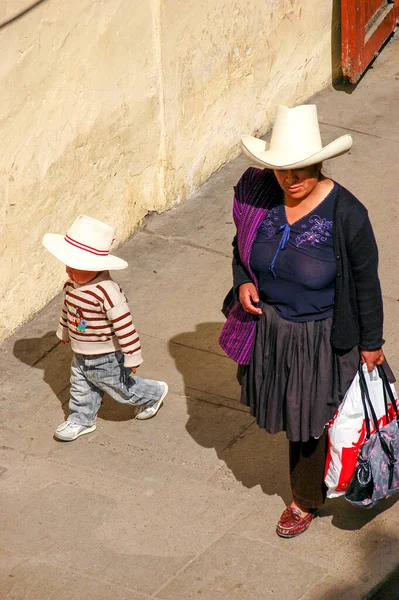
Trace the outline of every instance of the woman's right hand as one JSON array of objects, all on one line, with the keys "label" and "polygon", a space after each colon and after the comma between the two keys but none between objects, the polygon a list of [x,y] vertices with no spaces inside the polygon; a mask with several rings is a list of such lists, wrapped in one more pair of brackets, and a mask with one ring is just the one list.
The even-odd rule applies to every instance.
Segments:
[{"label": "woman's right hand", "polygon": [[262,310],[254,305],[259,302],[259,296],[255,286],[253,283],[243,283],[239,288],[239,301],[243,309],[247,312],[256,315],[262,314]]}]

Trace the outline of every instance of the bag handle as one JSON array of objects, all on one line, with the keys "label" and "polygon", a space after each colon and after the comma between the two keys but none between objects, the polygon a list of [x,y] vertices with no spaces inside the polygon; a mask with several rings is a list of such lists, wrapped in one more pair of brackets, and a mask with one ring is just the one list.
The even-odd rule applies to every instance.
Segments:
[{"label": "bag handle", "polygon": [[[383,383],[384,395],[384,401],[386,401],[386,394],[388,394],[391,403],[394,409],[396,416],[396,422],[399,429],[399,413],[395,398],[392,389],[382,365],[378,365],[377,369]],[[388,469],[389,467],[389,475],[388,488],[391,489],[392,487],[394,471],[396,461],[395,454],[395,450],[391,442],[388,448],[388,444],[382,445],[383,449],[387,456],[389,460]],[[380,440],[383,438],[380,434]]]},{"label": "bag handle", "polygon": [[371,433],[370,420],[369,411],[377,431],[379,431],[378,420],[374,408],[372,404],[363,370],[361,363],[358,370],[359,376],[359,381],[361,392],[361,396],[363,407],[365,419],[366,431],[366,438],[370,440]]},{"label": "bag handle", "polygon": [[[398,423],[399,421],[399,413],[395,398],[391,387],[384,369],[383,369],[382,365],[378,365],[377,368],[380,377],[383,383],[384,395],[384,400],[386,403],[386,394],[388,394],[391,403],[394,409]],[[388,413],[387,403],[386,409]],[[387,419],[389,418],[387,413]]]},{"label": "bag handle", "polygon": [[[367,405],[369,406],[371,417],[377,431],[379,431],[378,420],[370,397],[368,387],[361,363],[358,369],[362,400],[366,423],[367,439],[370,437],[370,418],[368,414]],[[387,421],[389,420],[387,394],[393,407],[399,426],[399,412],[393,392],[385,372],[382,365],[378,365],[377,370],[383,384],[383,389],[385,410]]]},{"label": "bag handle", "polygon": [[[387,422],[389,421],[389,413],[387,395],[387,387],[391,391],[390,387],[384,372],[384,377],[386,378],[382,378],[379,369],[378,374],[382,380],[383,394],[385,414]],[[361,378],[363,385],[364,389],[364,393],[368,393],[368,389],[367,384],[364,373],[362,363],[360,363],[359,368],[359,374]],[[369,398],[369,393],[368,396]],[[363,405],[364,407],[364,402]]]},{"label": "bag handle", "polygon": [[[370,423],[366,404],[367,404],[376,428],[376,434],[378,435],[382,449],[388,459],[389,479],[388,486],[390,490],[392,486],[394,467],[396,462],[394,450],[391,443],[389,447],[384,437],[381,434],[377,418],[370,396],[363,370],[360,364],[359,371],[359,378],[362,395],[362,400],[365,411],[365,415],[367,435],[367,439],[370,439]],[[393,394],[386,376],[383,378],[384,390],[386,387],[385,382],[386,382],[391,393],[387,392],[391,399],[393,398]],[[394,398],[393,401],[393,405],[397,415],[397,408]],[[399,425],[399,419],[398,422],[398,427]]]}]

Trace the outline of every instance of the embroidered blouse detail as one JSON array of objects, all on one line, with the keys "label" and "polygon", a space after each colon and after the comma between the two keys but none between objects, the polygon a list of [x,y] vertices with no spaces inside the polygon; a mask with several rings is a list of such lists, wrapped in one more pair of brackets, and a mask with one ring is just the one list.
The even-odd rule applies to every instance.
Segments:
[{"label": "embroidered blouse detail", "polygon": [[308,243],[313,246],[322,242],[327,242],[332,235],[333,222],[314,214],[308,220],[308,225],[302,223],[302,228],[308,228],[305,232],[296,236],[296,246],[298,247],[302,244]]},{"label": "embroidered blouse detail", "polygon": [[259,228],[262,232],[268,239],[274,236],[276,232],[278,227],[279,215],[279,206],[273,208],[268,212],[266,217]]}]

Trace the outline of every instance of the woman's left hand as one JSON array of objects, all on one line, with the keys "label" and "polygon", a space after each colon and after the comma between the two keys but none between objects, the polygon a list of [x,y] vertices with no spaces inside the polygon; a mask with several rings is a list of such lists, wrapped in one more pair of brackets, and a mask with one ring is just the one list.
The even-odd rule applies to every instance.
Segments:
[{"label": "woman's left hand", "polygon": [[373,351],[360,350],[362,364],[366,363],[369,372],[373,371],[374,367],[383,363],[385,359],[382,348],[377,350]]}]

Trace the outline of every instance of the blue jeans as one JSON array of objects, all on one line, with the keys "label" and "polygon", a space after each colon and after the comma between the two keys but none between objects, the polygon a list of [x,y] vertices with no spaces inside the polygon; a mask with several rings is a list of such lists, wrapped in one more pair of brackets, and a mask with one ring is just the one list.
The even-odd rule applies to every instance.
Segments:
[{"label": "blue jeans", "polygon": [[162,386],[156,381],[143,379],[132,375],[131,368],[124,368],[124,357],[122,352],[119,351],[97,356],[74,354],[71,369],[71,383],[69,407],[70,411],[69,421],[83,425],[90,426],[94,424],[105,392],[117,401],[126,404],[138,406],[150,406],[160,399],[163,392]]}]

